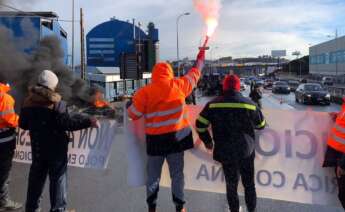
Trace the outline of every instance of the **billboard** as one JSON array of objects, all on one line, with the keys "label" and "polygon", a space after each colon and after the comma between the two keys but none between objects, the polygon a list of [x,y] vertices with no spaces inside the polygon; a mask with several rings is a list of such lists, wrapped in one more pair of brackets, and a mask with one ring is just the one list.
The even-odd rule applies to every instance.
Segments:
[{"label": "billboard", "polygon": [[271,52],[271,56],[274,57],[285,57],[287,55],[286,50],[272,50]]}]

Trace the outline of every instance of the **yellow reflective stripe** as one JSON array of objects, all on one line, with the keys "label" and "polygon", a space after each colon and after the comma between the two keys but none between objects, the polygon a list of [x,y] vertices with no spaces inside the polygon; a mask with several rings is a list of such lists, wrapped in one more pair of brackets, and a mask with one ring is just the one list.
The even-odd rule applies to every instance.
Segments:
[{"label": "yellow reflective stripe", "polygon": [[150,123],[146,123],[146,127],[149,128],[158,128],[167,126],[172,125],[178,124],[185,119],[188,119],[188,117],[185,113],[184,116],[182,113],[182,116],[176,119],[170,119],[165,121]]},{"label": "yellow reflective stripe", "polygon": [[134,114],[139,117],[141,117],[143,114],[137,110],[135,106],[132,104],[129,108],[130,111]]},{"label": "yellow reflective stripe", "polygon": [[191,76],[187,75],[184,77],[187,78],[187,79],[194,89],[195,85],[195,82],[193,78]]},{"label": "yellow reflective stripe", "polygon": [[256,127],[259,127],[260,128],[265,126],[266,125],[266,121],[264,120]]},{"label": "yellow reflective stripe", "polygon": [[254,111],[256,110],[256,106],[254,105],[242,103],[212,103],[214,104],[210,104],[210,108],[226,108],[243,109],[254,110]]},{"label": "yellow reflective stripe", "polygon": [[10,109],[10,110],[1,111],[0,114],[0,116],[10,115],[11,113],[11,115],[14,114],[15,114],[15,113],[14,109]]},{"label": "yellow reflective stripe", "polygon": [[5,138],[1,138],[0,141],[0,143],[5,143],[13,140],[16,139],[16,135],[12,135],[10,136]]},{"label": "yellow reflective stripe", "polygon": [[201,116],[199,116],[197,120],[203,124],[208,125],[209,125],[209,121],[205,118]]},{"label": "yellow reflective stripe", "polygon": [[206,132],[208,129],[209,128],[196,128],[197,132],[202,133]]},{"label": "yellow reflective stripe", "polygon": [[338,125],[337,123],[335,126],[335,129],[340,132],[345,134],[345,128],[343,128],[343,127]]},{"label": "yellow reflective stripe", "polygon": [[345,145],[345,139],[340,137],[333,133],[332,132],[332,136],[335,141],[343,145]]},{"label": "yellow reflective stripe", "polygon": [[175,113],[183,111],[184,105],[180,105],[182,106],[179,106],[175,108],[169,110],[163,111],[155,112],[148,114],[145,115],[145,118],[151,119],[150,118],[165,116],[175,114]]}]

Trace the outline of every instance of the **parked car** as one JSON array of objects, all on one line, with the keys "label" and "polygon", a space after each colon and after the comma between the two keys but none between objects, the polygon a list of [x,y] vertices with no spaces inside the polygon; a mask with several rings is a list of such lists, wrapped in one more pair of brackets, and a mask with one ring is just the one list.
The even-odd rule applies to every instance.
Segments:
[{"label": "parked car", "polygon": [[324,90],[323,88],[320,84],[314,83],[307,83],[305,84],[301,84],[297,89],[295,93],[295,98],[296,102],[299,102],[305,104],[322,104],[330,105],[331,99],[331,97],[328,91]]},{"label": "parked car", "polygon": [[322,80],[322,84],[328,86],[333,86],[334,82],[334,79],[331,77],[323,77]]},{"label": "parked car", "polygon": [[289,79],[288,84],[290,88],[290,91],[293,92],[295,92],[298,87],[300,84],[300,82],[296,80],[290,80]]},{"label": "parked car", "polygon": [[251,80],[249,78],[245,78],[244,81],[244,82],[246,85],[250,85],[251,84]]},{"label": "parked car", "polygon": [[264,86],[262,86],[266,89],[268,89],[272,88],[273,84],[273,80],[269,79],[266,79],[264,82]]},{"label": "parked car", "polygon": [[287,82],[283,81],[277,81],[273,83],[272,89],[272,93],[283,94],[290,94],[290,87],[289,87]]},{"label": "parked car", "polygon": [[257,85],[261,87],[265,86],[264,85],[264,81],[260,79],[256,79],[254,80],[253,80],[255,85]]}]

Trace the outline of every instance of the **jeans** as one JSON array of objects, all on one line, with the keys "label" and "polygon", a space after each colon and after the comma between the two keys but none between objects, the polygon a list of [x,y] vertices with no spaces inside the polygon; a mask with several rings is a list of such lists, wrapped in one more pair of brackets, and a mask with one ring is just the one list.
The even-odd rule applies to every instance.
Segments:
[{"label": "jeans", "polygon": [[11,166],[12,168],[12,161],[14,154],[14,150],[11,148],[1,148],[0,146],[0,206],[6,204],[6,203],[9,199],[9,185],[10,179],[9,181]]},{"label": "jeans", "polygon": [[31,166],[29,176],[29,181],[27,195],[26,208],[26,212],[35,212],[39,211],[39,207],[44,186],[47,176],[49,176],[50,186],[49,188],[51,208],[50,212],[65,212],[67,204],[67,160],[65,161],[34,161]]},{"label": "jeans", "polygon": [[170,176],[173,183],[171,184],[173,200],[177,210],[181,210],[185,204],[184,197],[184,175],[183,171],[184,167],[184,152],[177,153],[164,156],[149,156],[148,159],[147,169],[148,173],[147,186],[147,203],[150,208],[155,208],[158,196],[159,186],[162,168],[164,162],[166,159],[169,167]]},{"label": "jeans", "polygon": [[[339,189],[338,194],[338,198],[340,201],[343,208],[345,209],[345,177],[343,174],[339,179],[337,176],[338,191]],[[335,171],[336,173],[336,168]]]},{"label": "jeans", "polygon": [[241,176],[242,183],[244,187],[245,191],[245,201],[249,212],[254,212],[256,208],[256,204],[257,198],[256,193],[254,173],[254,162],[255,154],[252,154],[250,157],[243,159],[236,163],[224,163],[222,164],[225,177],[227,194],[227,197],[230,209],[231,212],[239,212],[239,199],[237,191],[238,188],[239,178]]}]

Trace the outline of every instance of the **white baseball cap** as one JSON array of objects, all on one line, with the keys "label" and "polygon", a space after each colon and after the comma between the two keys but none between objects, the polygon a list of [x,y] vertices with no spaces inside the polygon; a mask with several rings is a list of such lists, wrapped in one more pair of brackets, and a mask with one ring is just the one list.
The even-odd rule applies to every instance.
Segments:
[{"label": "white baseball cap", "polygon": [[59,81],[58,78],[55,73],[50,70],[45,70],[39,75],[38,80],[38,84],[42,86],[46,87],[52,90],[55,90],[57,86]]}]

